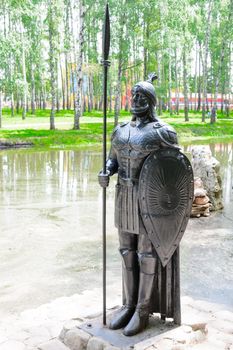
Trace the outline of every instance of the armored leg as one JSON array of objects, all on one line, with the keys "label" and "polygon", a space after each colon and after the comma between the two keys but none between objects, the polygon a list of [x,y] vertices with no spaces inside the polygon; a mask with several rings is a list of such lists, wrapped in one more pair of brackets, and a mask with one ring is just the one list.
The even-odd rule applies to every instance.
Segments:
[{"label": "armored leg", "polygon": [[[138,296],[138,284],[139,276],[138,259],[137,254],[135,249],[137,238],[133,235],[125,234],[126,236],[120,237],[120,253],[122,257],[123,263],[123,280],[124,300],[124,304],[120,310],[115,314],[109,325],[109,329],[119,329],[126,326],[134,313],[137,302]],[[121,246],[126,246],[124,248]]]},{"label": "armored leg", "polygon": [[[156,276],[157,264],[157,258],[152,246],[147,247],[148,252],[139,252],[138,255],[140,270],[140,278],[138,295],[138,299],[136,309],[130,321],[123,331],[124,335],[129,336],[133,336],[141,331],[147,326],[149,319],[150,306],[150,302]],[[147,243],[144,247],[146,248]]]}]

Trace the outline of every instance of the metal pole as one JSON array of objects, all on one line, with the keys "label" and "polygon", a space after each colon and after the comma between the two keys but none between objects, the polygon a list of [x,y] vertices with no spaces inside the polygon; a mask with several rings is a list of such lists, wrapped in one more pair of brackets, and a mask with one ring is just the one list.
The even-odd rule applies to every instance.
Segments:
[{"label": "metal pole", "polygon": [[[102,61],[104,77],[103,78],[103,97],[104,102],[103,115],[103,173],[106,174],[106,146],[107,124],[107,78],[108,68],[110,64],[108,60],[110,43],[110,30],[109,13],[108,4],[106,4],[105,15],[105,20],[103,30],[103,59]],[[103,197],[102,220],[102,227],[103,231],[102,235],[103,245],[103,325],[106,325],[106,188],[103,188]]]},{"label": "metal pole", "polygon": [[[102,207],[103,220],[102,224],[103,230],[103,261],[103,325],[106,325],[106,188],[103,188],[103,209]],[[104,66],[104,106],[103,127],[103,171],[105,175],[106,173],[106,139],[107,125],[106,121],[107,115],[106,117],[107,105],[107,68],[108,67]]]}]

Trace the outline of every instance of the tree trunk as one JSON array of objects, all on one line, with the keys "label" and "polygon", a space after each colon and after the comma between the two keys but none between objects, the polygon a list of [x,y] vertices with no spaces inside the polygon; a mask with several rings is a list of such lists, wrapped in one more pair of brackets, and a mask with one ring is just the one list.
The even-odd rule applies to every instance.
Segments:
[{"label": "tree trunk", "polygon": [[79,0],[79,36],[78,40],[79,44],[79,50],[76,74],[77,78],[77,89],[75,101],[75,106],[74,125],[74,129],[76,130],[80,129],[80,118],[82,115],[82,92],[83,84],[82,73],[83,55],[84,35],[84,16],[85,16],[83,0]]},{"label": "tree trunk", "polygon": [[112,83],[110,78],[109,87],[109,111],[112,112]]},{"label": "tree trunk", "polygon": [[172,88],[172,84],[171,69],[171,50],[169,48],[169,65],[168,69],[169,67],[169,73],[168,71],[169,75],[168,88],[168,106],[170,114],[171,115],[173,114],[172,105],[172,96],[171,92]]},{"label": "tree trunk", "polygon": [[23,27],[21,23],[21,35],[22,53],[22,63],[23,81],[23,102],[22,119],[24,120],[26,119],[27,107],[27,88],[26,71],[25,53],[24,38],[23,31]]},{"label": "tree trunk", "polygon": [[116,126],[118,123],[119,115],[120,115],[121,97],[121,89],[122,71],[122,58],[121,54],[119,54],[118,63],[118,71],[116,89],[115,101],[114,118],[114,125]]},{"label": "tree trunk", "polygon": [[31,113],[34,114],[35,114],[35,82],[34,73],[34,69],[32,65],[32,62],[31,65]]},{"label": "tree trunk", "polygon": [[55,128],[55,118],[56,98],[56,82],[55,71],[56,67],[55,60],[55,50],[54,35],[53,31],[55,18],[54,18],[52,5],[51,0],[49,2],[49,56],[50,74],[51,94],[51,103],[50,124],[50,130],[54,130]]},{"label": "tree trunk", "polygon": [[69,76],[68,59],[68,55],[69,54],[65,53],[65,63],[66,79],[66,107],[68,111],[70,108],[70,87]]},{"label": "tree trunk", "polygon": [[16,98],[16,110],[17,114],[19,114],[20,102],[19,98],[20,100],[19,94],[18,87],[17,85]]},{"label": "tree trunk", "polygon": [[210,30],[211,10],[212,9],[211,7],[212,3],[211,0],[209,0],[207,18],[206,24],[205,39],[204,57],[203,64],[203,90],[202,109],[202,122],[205,122],[206,107],[207,95],[207,70],[208,50],[209,42]]},{"label": "tree trunk", "polygon": [[[162,77],[161,76],[162,72],[161,67],[161,58],[159,52],[157,55],[158,72],[158,85],[161,90],[162,81]],[[162,102],[161,95],[158,100],[158,116],[161,116],[162,114]]]},{"label": "tree trunk", "polygon": [[14,117],[14,95],[12,91],[11,94],[11,117]]},{"label": "tree trunk", "polygon": [[195,76],[194,91],[194,100],[195,98],[194,105],[194,110],[197,111],[197,75],[198,59],[198,51],[197,46],[198,44],[196,40],[195,52],[196,50],[195,61]]},{"label": "tree trunk", "polygon": [[61,60],[61,56],[59,56],[60,70],[61,81],[62,91],[62,107],[64,111],[66,106],[65,95],[65,84],[64,80],[65,80],[63,75],[62,64]]},{"label": "tree trunk", "polygon": [[201,44],[199,40],[199,67],[198,71],[199,69],[198,84],[198,99],[197,110],[200,111],[201,109]]},{"label": "tree trunk", "polygon": [[59,67],[58,60],[56,60],[56,69],[57,67],[56,72],[56,109],[58,113],[60,110],[60,98],[59,94],[58,81],[59,71]]},{"label": "tree trunk", "polygon": [[177,48],[175,48],[175,91],[176,101],[175,105],[176,104],[175,108],[176,110],[176,114],[179,115],[179,97],[180,99],[179,92],[179,88],[178,77],[178,73],[177,64],[178,66],[177,59]]},{"label": "tree trunk", "polygon": [[189,121],[188,111],[189,109],[188,92],[187,75],[187,65],[186,52],[186,48],[184,45],[183,52],[183,78],[184,96],[184,109],[185,121]]},{"label": "tree trunk", "polygon": [[126,76],[125,78],[125,111],[128,111],[129,109],[129,105],[128,90],[128,80]]},{"label": "tree trunk", "polygon": [[148,51],[147,47],[149,38],[149,25],[148,18],[146,19],[144,19],[143,28],[144,45],[143,46],[143,70],[144,80],[148,79],[147,78],[147,74],[148,68],[147,70],[148,56]]}]

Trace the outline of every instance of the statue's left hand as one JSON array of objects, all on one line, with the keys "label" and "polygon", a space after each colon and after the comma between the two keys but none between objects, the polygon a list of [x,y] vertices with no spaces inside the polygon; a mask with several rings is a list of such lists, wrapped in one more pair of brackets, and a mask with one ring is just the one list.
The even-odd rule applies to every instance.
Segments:
[{"label": "statue's left hand", "polygon": [[107,169],[106,173],[102,173],[104,172],[102,170],[98,175],[98,180],[101,187],[104,188],[108,187],[109,183],[109,179],[110,177],[109,175],[110,173]]}]

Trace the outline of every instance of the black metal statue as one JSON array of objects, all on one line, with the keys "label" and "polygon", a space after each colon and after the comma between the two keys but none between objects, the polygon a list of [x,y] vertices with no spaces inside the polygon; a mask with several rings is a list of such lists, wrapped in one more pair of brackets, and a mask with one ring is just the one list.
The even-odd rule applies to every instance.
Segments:
[{"label": "black metal statue", "polygon": [[156,78],[156,74],[151,74],[148,80],[137,83],[132,90],[132,120],[117,126],[114,130],[112,136],[110,153],[106,163],[106,173],[100,172],[99,177],[99,183],[105,189],[109,183],[109,177],[118,172],[118,179],[115,196],[115,224],[119,231],[120,251],[123,261],[123,307],[117,311],[109,325],[110,329],[117,329],[124,328],[123,333],[127,336],[132,336],[143,330],[148,323],[150,313],[159,312],[163,320],[171,316],[176,324],[180,322],[179,243],[182,237],[188,221],[192,205],[193,185],[192,169],[188,160],[179,150],[176,133],[173,128],[157,118],[155,113],[156,99],[155,90],[152,82]]}]

